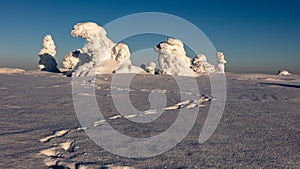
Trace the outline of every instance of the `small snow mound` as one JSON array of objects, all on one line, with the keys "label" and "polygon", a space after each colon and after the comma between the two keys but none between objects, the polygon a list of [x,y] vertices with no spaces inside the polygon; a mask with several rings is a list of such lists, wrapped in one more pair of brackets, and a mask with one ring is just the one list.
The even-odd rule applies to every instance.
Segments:
[{"label": "small snow mound", "polygon": [[0,74],[12,74],[25,73],[25,70],[16,68],[0,68]]},{"label": "small snow mound", "polygon": [[280,72],[279,70],[277,74],[280,75],[284,76],[291,75],[291,73],[290,73],[286,70],[280,70]]},{"label": "small snow mound", "polygon": [[142,68],[135,66],[132,65],[128,63],[125,63],[121,65],[120,66],[116,71],[115,69],[114,73],[127,73],[142,74],[146,74],[146,73]]},{"label": "small snow mound", "polygon": [[134,167],[128,166],[123,166],[113,165],[109,165],[105,167],[108,169],[134,169]]}]

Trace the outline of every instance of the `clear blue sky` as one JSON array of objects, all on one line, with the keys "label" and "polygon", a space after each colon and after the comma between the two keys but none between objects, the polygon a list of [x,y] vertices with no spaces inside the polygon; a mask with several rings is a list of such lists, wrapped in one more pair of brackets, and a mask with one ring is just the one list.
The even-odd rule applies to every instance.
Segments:
[{"label": "clear blue sky", "polygon": [[[210,0],[199,0],[191,1],[187,0],[159,1],[124,0],[120,1],[106,0],[93,0],[95,1],[83,0],[79,1],[73,0],[54,0],[50,1],[16,0],[4,0],[0,2],[0,19],[1,23],[0,28],[0,67],[18,67],[28,69],[36,69],[38,60],[38,53],[41,47],[42,39],[45,34],[51,34],[55,42],[57,49],[56,61],[61,62],[66,53],[83,46],[84,41],[79,38],[75,38],[70,35],[70,31],[76,22],[93,21],[100,25],[104,25],[120,17],[130,14],[141,12],[162,12],[172,14],[185,19],[194,24],[198,27],[205,33],[215,46],[218,51],[224,51],[226,57],[228,62],[227,67],[227,71],[238,72],[257,72],[274,73],[281,69],[286,69],[296,73],[300,73],[300,1],[285,0],[253,0],[249,1],[233,0],[224,0],[220,1]],[[152,46],[165,39],[156,37],[157,42],[151,44]],[[129,47],[133,45],[128,43]],[[142,40],[142,38],[136,38]]]}]

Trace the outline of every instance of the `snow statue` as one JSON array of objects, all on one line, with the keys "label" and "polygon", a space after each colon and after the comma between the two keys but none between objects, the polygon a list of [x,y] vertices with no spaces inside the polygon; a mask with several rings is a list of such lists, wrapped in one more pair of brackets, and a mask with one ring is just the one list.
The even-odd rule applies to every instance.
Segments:
[{"label": "snow statue", "polygon": [[112,59],[118,62],[119,63],[120,63],[124,62],[132,64],[131,63],[130,56],[130,52],[128,46],[125,44],[121,43],[116,45],[112,48]]},{"label": "snow statue", "polygon": [[165,41],[160,43],[154,47],[155,53],[156,51],[159,55],[159,63],[161,68],[160,72],[163,74],[171,75],[186,76],[194,76],[194,72],[190,69],[191,64],[190,63],[190,58],[186,56],[186,53],[183,47],[183,43],[180,40],[172,38],[169,38]]},{"label": "snow statue", "polygon": [[287,76],[292,74],[286,70],[280,70],[280,72],[279,70],[277,74],[279,75],[286,76]]},{"label": "snow statue", "polygon": [[49,54],[54,57],[55,57],[56,53],[56,49],[55,51],[56,48],[53,40],[51,36],[52,35],[45,35],[44,39],[43,40],[43,48],[40,50],[39,55],[48,54]]},{"label": "snow statue", "polygon": [[[87,54],[90,58],[90,61],[86,62],[80,62],[73,75],[76,76],[89,76],[97,74],[114,73],[112,72],[119,73],[137,73],[141,71],[136,66],[131,65],[130,56],[130,52],[126,44],[116,44],[109,39],[106,35],[106,31],[100,26],[95,23],[91,22],[87,22],[83,23],[79,23],[74,26],[72,32],[71,30],[71,35],[75,37],[80,37],[86,40],[86,45],[81,49],[83,53]],[[122,71],[117,69],[122,68]]]},{"label": "snow statue", "polygon": [[146,73],[142,68],[135,66],[134,67],[131,63],[130,56],[130,52],[128,46],[125,44],[121,43],[116,45],[112,48],[112,54],[111,52],[112,58],[112,59],[116,61],[118,65],[119,65],[117,70],[113,71],[113,73],[135,73],[142,74]]},{"label": "snow statue", "polygon": [[66,54],[62,63],[64,67],[64,68],[69,69],[74,69],[77,64],[78,64],[79,60],[78,56],[79,52],[80,51],[73,51],[75,52],[70,52]]},{"label": "snow statue", "polygon": [[217,68],[217,72],[221,73],[225,73],[225,64],[227,63],[224,57],[224,56],[223,52],[217,52],[217,65],[218,63]]},{"label": "snow statue", "polygon": [[45,35],[44,39],[43,40],[43,47],[40,51],[38,55],[39,55],[40,59],[39,64],[38,66],[40,70],[52,72],[59,72],[61,71],[57,68],[57,64],[55,58],[56,52],[55,48],[56,48],[53,40],[52,39],[51,35]]},{"label": "snow statue", "polygon": [[153,74],[154,75],[156,71],[156,63],[154,62],[149,62],[147,67],[145,68],[147,73]]},{"label": "snow statue", "polygon": [[67,55],[66,54],[62,63],[64,67],[64,68],[68,69],[73,70],[78,66],[76,65],[81,65],[90,61],[90,57],[80,49],[78,49],[73,52],[69,52]]},{"label": "snow statue", "polygon": [[192,70],[197,73],[211,73],[215,72],[215,68],[214,65],[211,64],[207,62],[206,56],[202,54],[200,54],[196,56],[193,60],[193,65],[191,67]]},{"label": "snow statue", "polygon": [[[130,52],[128,46],[125,44],[121,43],[116,45],[112,48],[112,54],[111,52],[112,59],[116,61],[119,66],[117,67],[119,68],[112,72],[115,73],[130,73],[145,74],[146,72],[141,68],[137,66],[133,66],[131,63],[130,56]],[[105,64],[108,65],[109,63]]]}]

